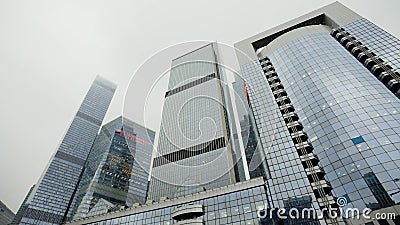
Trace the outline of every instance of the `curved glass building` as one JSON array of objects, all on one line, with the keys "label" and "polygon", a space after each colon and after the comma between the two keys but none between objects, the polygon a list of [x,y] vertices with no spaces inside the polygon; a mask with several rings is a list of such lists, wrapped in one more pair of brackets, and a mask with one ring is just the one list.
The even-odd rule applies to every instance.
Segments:
[{"label": "curved glass building", "polygon": [[[342,207],[343,209],[356,208],[361,211],[366,208],[372,209],[374,213],[386,211],[399,214],[400,191],[400,112],[400,75],[397,70],[400,65],[400,49],[399,40],[340,4],[334,3],[289,22],[240,42],[235,45],[238,49],[237,53],[243,75],[249,87],[249,96],[270,172],[268,183],[271,194],[271,208],[287,207],[290,199],[310,196],[313,206],[317,209]],[[349,219],[348,223],[355,224],[374,223],[374,221]],[[324,218],[320,223],[344,223],[341,220]],[[354,213],[344,217],[352,218]]]}]

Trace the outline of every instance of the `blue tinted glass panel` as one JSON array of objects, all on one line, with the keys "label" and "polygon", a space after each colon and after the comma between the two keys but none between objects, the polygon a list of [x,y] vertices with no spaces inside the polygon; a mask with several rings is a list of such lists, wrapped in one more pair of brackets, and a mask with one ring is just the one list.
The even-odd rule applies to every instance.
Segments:
[{"label": "blue tinted glass panel", "polygon": [[365,141],[360,135],[359,137],[353,138],[352,139],[352,140],[355,145],[365,142]]}]

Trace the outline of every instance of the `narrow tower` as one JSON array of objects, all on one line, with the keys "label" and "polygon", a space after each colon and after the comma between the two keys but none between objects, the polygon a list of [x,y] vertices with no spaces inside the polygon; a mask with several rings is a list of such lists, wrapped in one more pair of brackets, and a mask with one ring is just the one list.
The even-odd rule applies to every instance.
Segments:
[{"label": "narrow tower", "polygon": [[25,212],[20,224],[60,224],[65,218],[67,213],[81,176],[85,162],[92,146],[114,94],[116,87],[114,84],[98,76],[92,84],[89,90],[57,150],[51,159],[46,169],[37,183],[30,198],[27,202],[28,206]]}]

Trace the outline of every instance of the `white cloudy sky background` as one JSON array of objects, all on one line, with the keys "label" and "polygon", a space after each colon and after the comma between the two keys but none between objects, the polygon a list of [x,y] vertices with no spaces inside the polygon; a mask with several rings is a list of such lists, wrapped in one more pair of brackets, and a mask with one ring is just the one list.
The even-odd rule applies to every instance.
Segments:
[{"label": "white cloudy sky background", "polygon": [[[152,0],[134,1],[123,0],[117,1],[93,0],[72,1],[48,0],[25,1],[19,0],[0,0],[0,172],[0,200],[16,212],[28,190],[38,179],[69,125],[94,77],[99,74],[119,85],[105,120],[107,122],[121,114],[125,90],[134,71],[150,56],[161,49],[180,42],[195,40],[216,40],[227,44],[231,44],[297,17],[332,2],[331,0],[310,0],[304,1],[282,0],[278,1],[262,0],[245,1],[241,0],[211,0],[193,1],[181,0],[159,1]],[[342,3],[396,36],[400,38],[399,16],[398,11],[400,4],[398,0],[377,1],[367,0],[343,0]],[[157,131],[161,113],[161,98],[151,111],[154,118],[149,125]]]}]

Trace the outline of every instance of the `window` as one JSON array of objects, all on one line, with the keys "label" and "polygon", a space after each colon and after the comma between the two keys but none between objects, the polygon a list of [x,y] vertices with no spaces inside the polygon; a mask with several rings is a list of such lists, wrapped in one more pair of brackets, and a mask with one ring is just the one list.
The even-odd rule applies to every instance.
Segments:
[{"label": "window", "polygon": [[365,142],[365,140],[361,137],[363,136],[359,136],[359,137],[352,138],[352,140],[355,145]]}]

